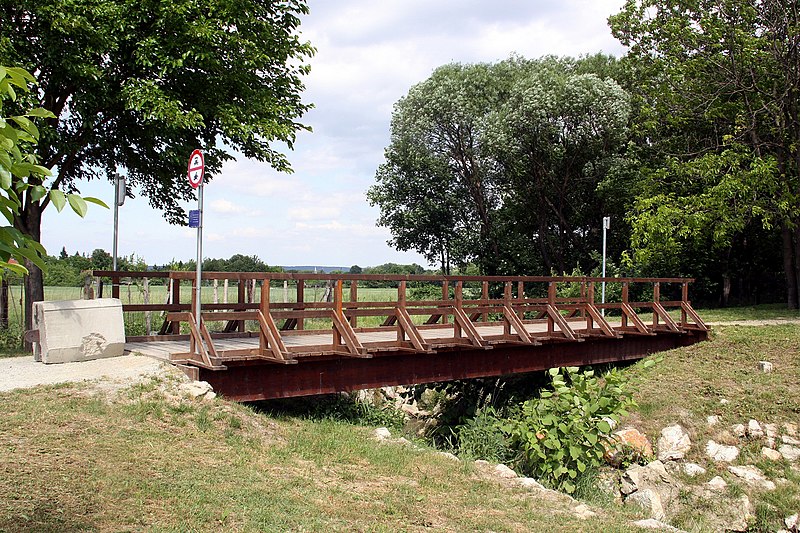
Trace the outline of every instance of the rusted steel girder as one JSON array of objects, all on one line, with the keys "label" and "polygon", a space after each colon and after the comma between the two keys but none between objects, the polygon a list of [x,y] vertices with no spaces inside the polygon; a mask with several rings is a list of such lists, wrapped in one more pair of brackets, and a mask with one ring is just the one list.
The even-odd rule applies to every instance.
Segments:
[{"label": "rusted steel girder", "polygon": [[540,345],[498,345],[491,349],[474,349],[467,346],[430,353],[398,352],[383,352],[369,359],[358,358],[318,357],[299,358],[297,365],[266,364],[256,361],[229,362],[225,371],[216,371],[193,367],[184,367],[192,377],[209,382],[218,393],[237,401],[252,401],[323,394],[379,387],[497,376],[544,370],[552,367],[569,366],[581,366],[640,359],[650,354],[692,344],[707,339],[708,331],[690,331],[682,333],[661,333],[655,336],[626,335],[621,338],[589,338],[582,342],[550,342]]}]

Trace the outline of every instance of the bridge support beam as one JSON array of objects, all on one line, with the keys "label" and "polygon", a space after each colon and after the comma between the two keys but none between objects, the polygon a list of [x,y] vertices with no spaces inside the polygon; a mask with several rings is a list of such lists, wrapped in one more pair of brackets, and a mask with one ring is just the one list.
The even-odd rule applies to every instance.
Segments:
[{"label": "bridge support beam", "polygon": [[387,386],[496,376],[538,371],[561,366],[578,366],[639,359],[649,354],[695,343],[707,338],[706,330],[680,333],[663,333],[656,336],[628,335],[618,338],[593,337],[579,343],[547,343],[540,345],[498,345],[492,351],[467,346],[429,353],[397,352],[383,352],[370,359],[333,357],[305,358],[296,365],[263,364],[256,361],[230,362],[225,372],[198,368],[192,377],[210,382],[216,391],[233,400],[249,401],[323,394]]}]

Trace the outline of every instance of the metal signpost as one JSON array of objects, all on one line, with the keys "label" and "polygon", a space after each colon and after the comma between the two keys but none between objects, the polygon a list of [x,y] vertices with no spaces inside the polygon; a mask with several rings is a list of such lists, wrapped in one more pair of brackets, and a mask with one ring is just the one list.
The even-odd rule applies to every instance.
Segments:
[{"label": "metal signpost", "polygon": [[[203,218],[203,188],[204,164],[204,157],[202,153],[199,149],[195,149],[192,153],[189,159],[187,175],[189,182],[193,188],[198,189],[198,208],[195,215],[190,211],[190,227],[197,227],[197,253],[196,276],[196,314],[195,319],[199,328],[201,317],[201,287],[202,265],[202,240]],[[192,225],[194,221],[197,225]]]},{"label": "metal signpost", "polygon": [[[610,229],[610,217],[603,217],[602,224],[603,235],[602,254],[602,277],[605,278],[606,274],[606,252],[607,234],[607,230]],[[601,299],[601,303],[605,304],[605,294],[606,282],[602,281]],[[604,307],[601,312],[604,317]]]},{"label": "metal signpost", "polygon": [[114,230],[113,247],[112,270],[117,271],[118,243],[118,208],[124,204],[126,193],[126,186],[125,177],[120,175],[119,173],[115,173],[114,178],[115,187],[114,200]]}]

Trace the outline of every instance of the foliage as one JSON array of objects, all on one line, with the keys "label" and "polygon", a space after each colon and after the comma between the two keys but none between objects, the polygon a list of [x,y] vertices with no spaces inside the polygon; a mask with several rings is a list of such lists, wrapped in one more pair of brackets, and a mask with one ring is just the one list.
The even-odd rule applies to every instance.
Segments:
[{"label": "foliage", "polygon": [[322,396],[284,400],[276,400],[260,402],[256,405],[258,410],[262,410],[274,416],[299,416],[315,420],[330,420],[375,427],[382,426],[401,430],[405,422],[405,414],[390,405],[377,406],[372,403],[360,400],[354,395],[334,394]]},{"label": "foliage", "polygon": [[40,184],[42,179],[51,175],[50,169],[38,164],[38,158],[32,151],[39,140],[40,134],[35,121],[54,117],[52,113],[40,107],[26,108],[19,114],[6,116],[6,108],[15,108],[17,100],[26,96],[36,82],[35,78],[24,69],[0,66],[0,192],[0,212],[10,225],[0,227],[0,278],[6,270],[16,274],[25,274],[29,271],[21,264],[25,259],[40,268],[45,266],[41,256],[46,252],[38,241],[15,227],[26,197],[40,199],[46,197],[54,203],[60,212],[67,203],[80,217],[85,215],[88,201],[105,205],[95,198],[83,198],[75,194],[65,194],[57,190],[48,191]]},{"label": "foliage", "polygon": [[502,422],[497,411],[491,407],[486,407],[479,410],[474,417],[468,419],[455,430],[456,444],[455,449],[459,456],[467,458],[478,458],[490,461],[503,463],[512,458],[511,450],[502,429]]},{"label": "foliage", "polygon": [[[634,257],[645,269],[668,268],[673,274],[698,272],[718,276],[725,303],[730,277],[754,276],[763,270],[760,256],[765,253],[773,262],[783,254],[781,267],[767,265],[767,272],[785,271],[788,304],[797,308],[798,294],[800,205],[796,199],[800,183],[800,93],[800,51],[796,45],[800,10],[797,4],[771,0],[678,0],[666,4],[657,0],[628,0],[620,13],[609,18],[613,34],[630,50],[626,62],[641,80],[631,87],[638,103],[637,135],[642,141],[642,192],[632,213]],[[738,261],[737,257],[748,257],[753,261]]]},{"label": "foliage", "polygon": [[[536,61],[515,57],[495,64],[447,65],[438,68],[429,79],[415,86],[395,106],[391,127],[391,141],[367,198],[382,211],[378,223],[391,229],[393,245],[402,250],[415,249],[448,275],[453,267],[475,262],[484,274],[540,273],[554,269],[561,271],[574,262],[587,263],[589,251],[597,247],[601,215],[624,213],[625,204],[619,202],[617,192],[629,185],[620,176],[628,172],[626,150],[629,96],[610,76],[619,74],[615,59],[600,55],[579,59],[546,57]],[[622,230],[618,242],[623,242],[626,233]]]},{"label": "foliage", "polygon": [[611,435],[610,420],[618,423],[621,417],[627,415],[627,409],[635,404],[632,399],[632,393],[624,388],[625,380],[621,372],[614,368],[598,379],[590,369],[580,374],[577,367],[567,367],[562,369],[553,368],[548,372],[552,379],[552,391],[542,391],[539,398],[524,402],[517,416],[508,419],[503,425],[503,429],[516,456],[516,466],[522,471],[557,489],[571,493],[575,491],[577,478],[601,465],[604,451],[603,440]]}]

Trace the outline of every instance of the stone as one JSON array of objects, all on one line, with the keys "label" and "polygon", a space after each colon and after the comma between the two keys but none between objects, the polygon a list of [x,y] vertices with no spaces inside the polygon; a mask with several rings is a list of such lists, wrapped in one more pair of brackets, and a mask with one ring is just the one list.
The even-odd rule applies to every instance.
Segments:
[{"label": "stone", "polygon": [[204,401],[210,401],[216,398],[217,394],[215,392],[211,391],[205,394],[203,398]]},{"label": "stone", "polygon": [[798,513],[796,513],[784,519],[784,524],[787,530],[792,531],[798,531]]},{"label": "stone", "polygon": [[681,532],[683,531],[670,525],[660,521],[653,518],[648,519],[640,520],[632,522],[633,525],[642,529],[654,529],[667,531],[674,532]]},{"label": "stone", "polygon": [[530,490],[549,490],[542,485],[537,481],[533,478],[525,477],[520,477],[522,478],[517,478],[517,482],[520,487]]},{"label": "stone", "polygon": [[573,512],[577,518],[584,520],[596,516],[597,513],[591,510],[589,506],[585,504],[581,503],[572,509]]},{"label": "stone", "polygon": [[460,461],[458,457],[450,452],[439,451],[435,453],[440,456],[456,462]]},{"label": "stone", "polygon": [[475,466],[481,468],[486,468],[491,467],[491,465],[488,461],[479,459],[474,461]]},{"label": "stone", "polygon": [[634,492],[626,498],[625,503],[627,505],[635,505],[643,509],[653,518],[657,520],[663,520],[665,516],[663,505],[659,494],[653,490],[649,489],[645,489]]},{"label": "stone", "polygon": [[711,427],[717,425],[720,421],[720,416],[718,415],[711,415],[707,417],[707,425]]},{"label": "stone", "polygon": [[733,475],[741,479],[751,486],[765,490],[775,490],[776,486],[774,482],[766,478],[761,470],[752,465],[747,465],[745,466],[729,466],[728,469]]},{"label": "stone", "polygon": [[373,436],[376,440],[380,441],[387,440],[391,438],[391,432],[385,427],[381,427],[373,430]]},{"label": "stone", "polygon": [[726,405],[730,403],[728,399],[723,398],[719,400],[719,403],[722,405]]},{"label": "stone", "polygon": [[502,464],[497,464],[493,469],[496,476],[507,479],[512,479],[518,477],[517,473],[506,465]]},{"label": "stone", "polygon": [[616,429],[617,425],[617,421],[609,417],[603,417],[601,420],[605,421],[609,426],[612,432]]},{"label": "stone", "polygon": [[777,424],[766,423],[762,425],[767,438],[776,438],[778,435],[778,428]]},{"label": "stone", "polygon": [[658,457],[659,461],[682,459],[691,447],[691,442],[688,434],[680,425],[676,424],[671,426],[666,427],[661,430],[661,436],[658,440],[657,444],[658,450]]},{"label": "stone", "polygon": [[789,422],[783,424],[783,428],[785,433],[790,436],[795,437],[797,436],[797,432],[798,432],[796,424]]},{"label": "stone", "polygon": [[179,390],[180,392],[189,396],[194,399],[198,399],[206,396],[210,394],[214,394],[214,398],[216,396],[211,385],[205,381],[192,381],[187,383],[183,383],[179,385]]},{"label": "stone", "polygon": [[800,440],[791,436],[787,435],[781,435],[781,440],[784,444],[788,444],[794,446],[800,446]]},{"label": "stone", "polygon": [[758,421],[754,419],[749,419],[747,427],[747,434],[749,437],[754,439],[764,437],[764,432],[761,426]]},{"label": "stone", "polygon": [[742,424],[737,424],[731,427],[731,431],[733,435],[739,438],[744,438],[746,435],[746,427]]},{"label": "stone", "polygon": [[125,337],[122,304],[119,299],[105,298],[92,300],[44,301],[33,303],[32,329],[39,331],[39,340],[33,343],[34,360],[41,361],[46,364],[85,361],[124,355]]},{"label": "stone", "polygon": [[604,442],[604,458],[607,463],[613,466],[619,467],[627,460],[631,462],[637,462],[642,459],[651,458],[653,454],[652,446],[646,436],[634,428],[627,427],[614,432],[610,438]]},{"label": "stone", "polygon": [[779,451],[766,447],[762,447],[761,451],[761,455],[766,458],[773,461],[780,461],[783,457]]},{"label": "stone", "polygon": [[771,362],[767,361],[760,361],[758,362],[759,370],[763,373],[771,373],[773,370],[773,365]]},{"label": "stone", "polygon": [[778,451],[783,457],[785,459],[792,462],[797,461],[800,457],[800,447],[784,444],[779,447]]},{"label": "stone", "polygon": [[699,475],[703,475],[707,472],[705,468],[695,463],[684,463],[682,470],[684,474],[690,477],[695,477]]},{"label": "stone", "polygon": [[732,462],[739,456],[739,451],[738,447],[719,444],[712,440],[708,440],[706,447],[706,454],[713,460],[717,462]]},{"label": "stone", "polygon": [[724,490],[727,486],[727,484],[722,477],[716,476],[705,484],[706,488],[713,491],[720,492]]}]

